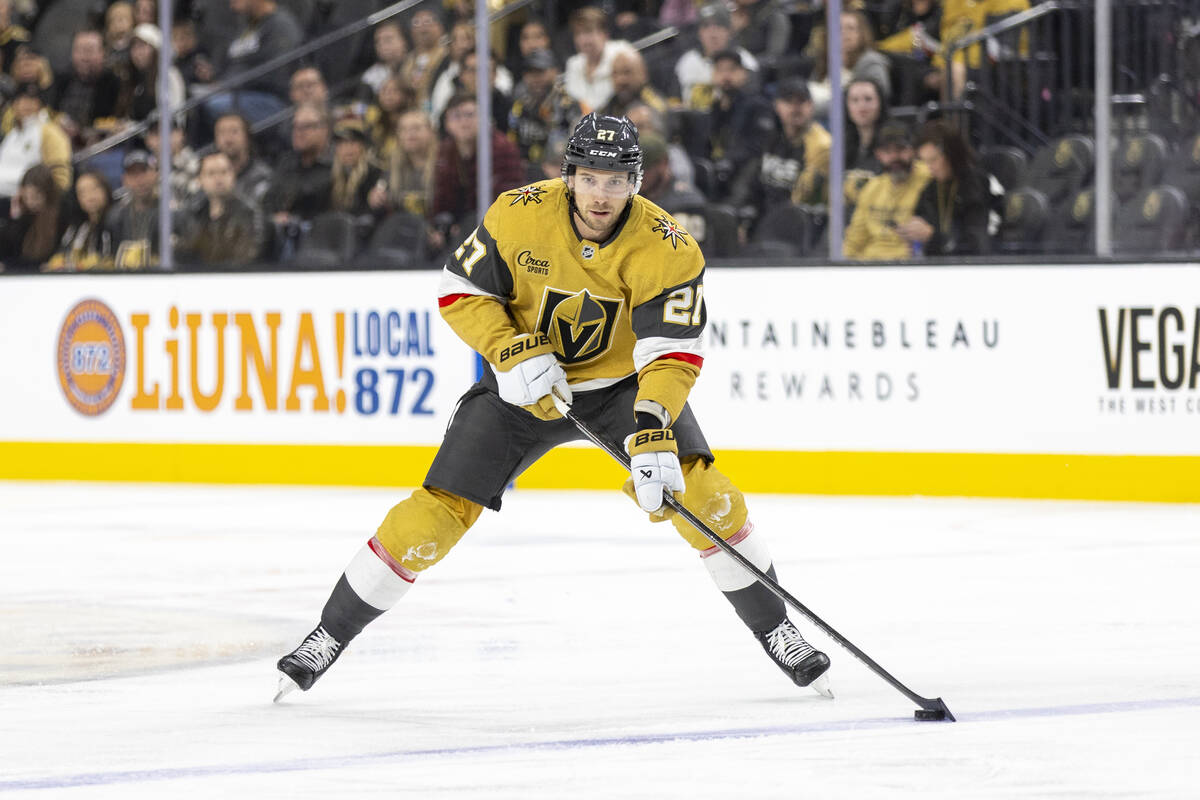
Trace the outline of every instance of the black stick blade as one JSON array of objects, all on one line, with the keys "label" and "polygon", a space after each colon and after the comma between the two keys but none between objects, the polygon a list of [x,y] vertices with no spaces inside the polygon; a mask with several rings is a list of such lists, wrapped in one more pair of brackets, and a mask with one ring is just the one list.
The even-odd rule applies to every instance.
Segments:
[{"label": "black stick blade", "polygon": [[914,712],[914,718],[918,721],[948,721],[952,722],[956,721],[954,716],[941,698],[937,698],[931,702],[929,706],[918,709]]}]

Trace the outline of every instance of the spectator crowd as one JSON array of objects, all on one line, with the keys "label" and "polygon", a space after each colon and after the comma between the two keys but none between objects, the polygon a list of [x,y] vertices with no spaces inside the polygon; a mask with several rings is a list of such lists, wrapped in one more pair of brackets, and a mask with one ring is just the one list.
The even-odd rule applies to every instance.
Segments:
[{"label": "spectator crowd", "polygon": [[[0,0],[0,264],[5,271],[155,268],[160,253],[159,170],[169,169],[172,251],[179,266],[431,266],[475,225],[480,89],[488,93],[493,194],[558,175],[566,138],[581,115],[592,110],[633,119],[646,157],[643,193],[673,214],[716,256],[745,252],[748,244],[777,241],[757,252],[786,256],[819,251],[831,189],[841,192],[848,211],[843,250],[849,259],[893,259],[993,253],[1006,188],[950,118],[922,120],[894,113],[900,96],[912,107],[958,96],[982,58],[978,47],[945,59],[948,44],[984,26],[990,16],[1028,9],[1028,0],[906,0],[877,4],[847,2],[841,20],[841,95],[834,98],[827,73],[824,10],[778,0],[607,0],[592,6],[553,2],[526,3],[491,25],[490,86],[478,87],[473,1],[431,0],[312,54],[265,71],[258,69],[315,37],[385,6],[382,2],[321,3],[314,0],[177,0],[171,31],[159,30],[156,0]],[[168,36],[174,58],[166,82],[171,108],[171,165],[162,165],[157,116],[159,54]],[[826,121],[833,102],[845,109],[844,183],[830,187],[832,141]],[[796,241],[796,219],[804,219],[804,241]]]}]

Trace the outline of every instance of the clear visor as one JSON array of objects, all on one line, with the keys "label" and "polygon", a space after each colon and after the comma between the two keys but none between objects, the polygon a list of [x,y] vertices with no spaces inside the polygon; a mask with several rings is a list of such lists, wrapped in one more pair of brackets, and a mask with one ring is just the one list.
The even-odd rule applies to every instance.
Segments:
[{"label": "clear visor", "polygon": [[591,194],[601,194],[612,197],[623,197],[633,193],[635,186],[635,178],[632,173],[601,172],[597,173],[588,172],[582,173],[577,171],[573,178],[572,188],[576,191]]}]

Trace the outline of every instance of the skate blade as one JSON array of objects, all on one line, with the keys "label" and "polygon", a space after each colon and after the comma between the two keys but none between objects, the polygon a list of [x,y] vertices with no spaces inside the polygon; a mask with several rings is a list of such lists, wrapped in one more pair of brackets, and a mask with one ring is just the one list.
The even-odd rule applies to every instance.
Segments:
[{"label": "skate blade", "polygon": [[297,683],[285,674],[281,674],[279,680],[277,693],[273,699],[273,703],[278,703],[288,694],[299,688]]},{"label": "skate blade", "polygon": [[821,675],[810,684],[810,687],[819,694],[830,699],[834,699],[834,694],[832,690],[827,672]]}]

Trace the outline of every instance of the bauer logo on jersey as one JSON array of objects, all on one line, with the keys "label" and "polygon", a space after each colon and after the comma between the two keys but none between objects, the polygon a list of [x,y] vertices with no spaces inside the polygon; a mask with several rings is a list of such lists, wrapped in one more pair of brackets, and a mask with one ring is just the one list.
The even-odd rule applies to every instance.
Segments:
[{"label": "bauer logo on jersey", "polygon": [[524,207],[531,202],[539,205],[542,201],[541,195],[546,194],[546,190],[533,185],[529,185],[507,193],[505,196],[513,198],[510,203],[510,206],[516,205],[519,201]]},{"label": "bauer logo on jersey", "polygon": [[117,318],[110,308],[98,300],[89,299],[79,303],[68,312],[60,330],[56,351],[56,363],[60,386],[68,402],[81,414],[94,417],[104,412],[113,404],[122,386],[126,364],[126,354],[123,333]]},{"label": "bauer logo on jersey", "polygon": [[593,296],[585,289],[577,293],[569,293],[546,287],[538,320],[538,329],[549,337],[562,362],[569,364],[582,363],[603,355],[611,345],[612,334],[623,304],[622,300]]},{"label": "bauer logo on jersey", "polygon": [[661,233],[664,241],[670,241],[673,249],[677,249],[679,243],[689,245],[687,232],[676,222],[665,216],[658,216],[655,221],[656,224],[651,228],[652,232]]}]

